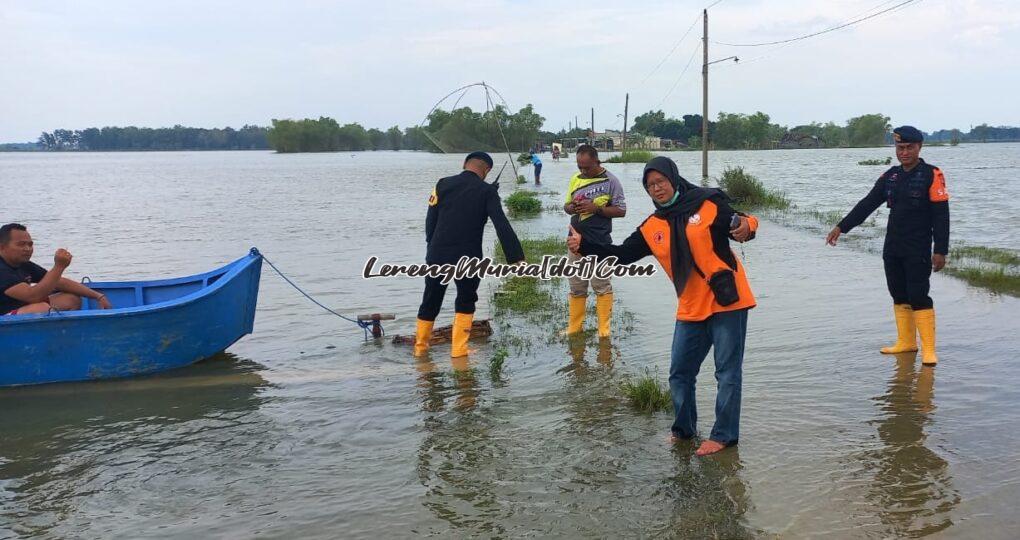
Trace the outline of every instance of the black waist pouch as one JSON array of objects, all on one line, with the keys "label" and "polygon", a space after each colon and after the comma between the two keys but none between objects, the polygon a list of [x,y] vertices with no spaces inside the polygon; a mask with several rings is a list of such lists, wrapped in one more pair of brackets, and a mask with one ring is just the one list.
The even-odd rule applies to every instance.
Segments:
[{"label": "black waist pouch", "polygon": [[708,281],[709,286],[715,296],[717,303],[722,306],[727,306],[739,301],[739,296],[733,271],[729,270],[722,270],[713,274]]}]

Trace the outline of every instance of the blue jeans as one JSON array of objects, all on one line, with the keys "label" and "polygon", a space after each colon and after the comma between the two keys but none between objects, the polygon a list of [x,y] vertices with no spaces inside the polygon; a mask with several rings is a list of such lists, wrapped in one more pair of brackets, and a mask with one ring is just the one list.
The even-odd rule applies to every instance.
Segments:
[{"label": "blue jeans", "polygon": [[714,347],[715,375],[717,382],[716,419],[709,439],[728,445],[736,444],[739,437],[739,425],[742,378],[742,367],[747,323],[748,309],[717,313],[704,321],[696,322],[676,321],[669,380],[675,415],[675,420],[671,429],[674,435],[681,438],[692,438],[696,433],[697,413],[695,397],[696,377],[710,348]]}]

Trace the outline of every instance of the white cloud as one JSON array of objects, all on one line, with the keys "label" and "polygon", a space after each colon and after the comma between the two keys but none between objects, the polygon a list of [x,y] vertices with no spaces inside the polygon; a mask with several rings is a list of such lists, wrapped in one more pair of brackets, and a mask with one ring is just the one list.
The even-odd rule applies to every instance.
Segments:
[{"label": "white cloud", "polygon": [[[532,102],[554,131],[577,117],[586,125],[590,107],[596,107],[596,126],[617,125],[625,91],[631,93],[631,116],[659,106],[700,40],[700,24],[647,82],[639,84],[696,18],[704,2],[631,2],[593,6],[564,1],[400,2],[195,2],[61,1],[44,3],[16,0],[0,8],[0,141],[31,140],[42,130],[121,124],[222,126],[269,122],[269,118],[326,115],[375,127],[416,124],[435,100],[459,85],[484,80],[496,86],[514,108]],[[712,66],[710,113],[764,111],[783,124],[846,119],[867,112],[882,112],[928,129],[981,123],[1020,124],[1020,107],[1013,98],[1020,79],[1020,4],[1006,0],[926,0],[854,27],[784,46],[743,49],[711,45],[712,58],[738,53],[747,64]],[[881,5],[877,0],[786,1],[725,0],[710,12],[712,41],[756,41],[780,39],[829,27]],[[661,108],[672,114],[700,112],[700,53]],[[464,98],[474,107],[482,106],[481,95]]]}]

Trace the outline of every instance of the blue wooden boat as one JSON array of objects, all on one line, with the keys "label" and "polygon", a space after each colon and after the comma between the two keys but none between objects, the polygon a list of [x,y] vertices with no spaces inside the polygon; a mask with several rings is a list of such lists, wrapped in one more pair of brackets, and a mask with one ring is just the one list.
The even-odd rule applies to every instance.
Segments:
[{"label": "blue wooden boat", "polygon": [[252,332],[260,278],[262,256],[254,247],[247,256],[208,273],[175,279],[131,282],[91,282],[88,286],[105,294],[115,308],[101,311],[92,300],[85,301],[82,310],[57,313],[7,316],[0,317],[0,386],[23,385],[126,377],[154,373],[186,366],[225,350],[242,337]]}]

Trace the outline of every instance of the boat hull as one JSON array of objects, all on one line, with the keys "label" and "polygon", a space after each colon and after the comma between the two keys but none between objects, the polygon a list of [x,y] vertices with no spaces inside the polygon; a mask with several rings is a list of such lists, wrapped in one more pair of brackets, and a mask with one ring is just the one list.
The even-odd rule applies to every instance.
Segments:
[{"label": "boat hull", "polygon": [[107,294],[115,306],[127,304],[130,295],[140,300],[132,307],[98,311],[92,303],[80,311],[0,318],[0,386],[24,385],[127,377],[155,373],[182,367],[219,353],[253,330],[262,258],[254,249],[250,255],[220,269],[206,274],[171,280],[147,282],[95,283],[89,286]]}]

